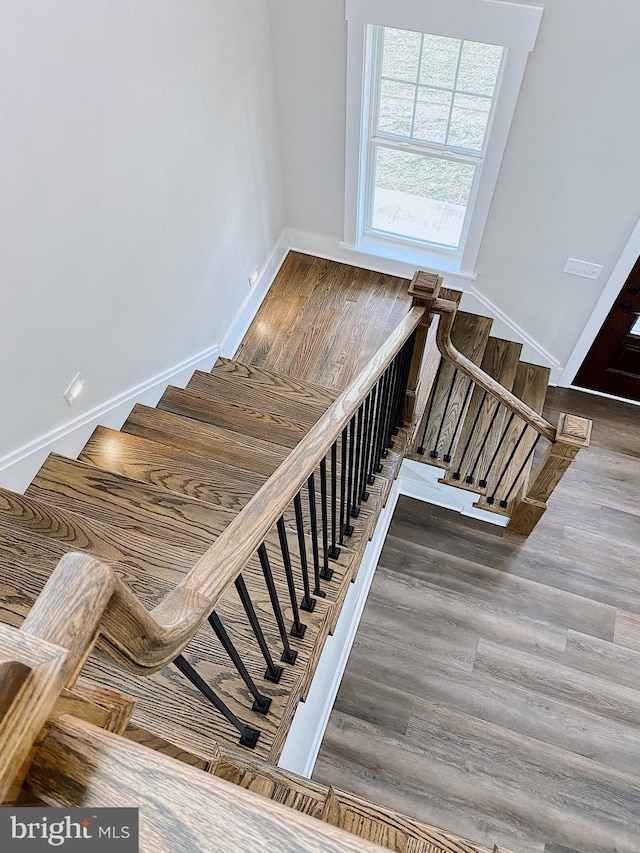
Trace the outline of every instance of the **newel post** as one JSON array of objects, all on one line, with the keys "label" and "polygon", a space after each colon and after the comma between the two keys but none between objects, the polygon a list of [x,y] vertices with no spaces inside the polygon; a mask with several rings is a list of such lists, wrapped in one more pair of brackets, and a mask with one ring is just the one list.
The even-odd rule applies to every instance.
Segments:
[{"label": "newel post", "polygon": [[404,412],[404,422],[412,423],[415,415],[417,395],[419,386],[428,332],[433,316],[430,312],[431,305],[438,296],[443,280],[442,276],[424,271],[417,271],[412,280],[408,292],[412,297],[412,307],[425,307],[425,313],[417,329],[406,392]]},{"label": "newel post", "polygon": [[593,421],[577,416],[561,413],[555,441],[548,447],[526,492],[516,505],[507,529],[517,534],[528,535],[532,531],[546,510],[546,502],[581,448],[589,446]]}]

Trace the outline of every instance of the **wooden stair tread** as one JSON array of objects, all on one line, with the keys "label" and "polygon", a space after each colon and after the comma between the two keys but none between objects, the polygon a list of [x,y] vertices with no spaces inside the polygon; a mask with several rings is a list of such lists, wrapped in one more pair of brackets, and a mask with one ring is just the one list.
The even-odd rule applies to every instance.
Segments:
[{"label": "wooden stair tread", "polygon": [[[450,485],[478,491],[478,481],[482,479],[498,446],[507,413],[506,409],[493,397],[485,394],[482,388],[476,386],[473,390],[457,445],[442,481]],[[513,388],[523,345],[501,339],[490,337],[481,364],[482,369],[509,391]],[[464,477],[464,473],[475,465],[473,484],[466,484]],[[459,480],[453,480],[452,473],[460,469],[464,465],[463,477]],[[493,425],[485,442],[485,437],[493,420]],[[471,433],[477,415],[478,417],[473,435]]]},{"label": "wooden stair tread", "polygon": [[[495,494],[495,502],[491,504],[487,503],[486,496],[481,496],[476,505],[483,509],[503,514],[510,515],[514,503],[522,486],[527,480],[533,461],[530,459],[509,499],[507,508],[500,508],[500,501],[507,496],[514,478],[517,476],[535,438],[535,432],[530,428],[517,449],[500,486],[496,490],[496,483],[522,431],[523,423],[520,419],[516,418],[505,435],[502,448],[493,467],[492,478],[487,487],[487,495]],[[519,362],[513,387],[513,393],[538,413],[542,413],[550,375],[550,368],[525,362]]]},{"label": "wooden stair tread", "polygon": [[86,463],[51,454],[43,464],[24,494],[49,502],[54,505],[107,523],[192,550],[197,553],[207,548],[235,517],[235,513],[167,490],[103,470]]},{"label": "wooden stair tread", "polygon": [[[220,463],[210,463],[200,457],[132,435],[98,427],[80,455],[79,460],[131,479],[195,499],[201,503],[211,503],[214,507],[234,514],[242,508],[264,482],[266,477],[248,473]],[[371,498],[363,507],[360,515],[354,524],[354,535],[344,542],[348,551],[359,552],[361,540],[368,541],[373,532],[381,499],[381,490],[387,486],[384,477],[379,477],[376,484],[369,487]],[[310,532],[306,489],[302,501],[305,531]],[[289,530],[295,530],[295,520],[293,511],[290,507],[284,515]],[[321,517],[319,485],[316,481],[317,517]],[[220,524],[225,526],[231,516],[222,515]],[[164,495],[154,493],[162,500]],[[81,508],[75,503],[74,511]]]},{"label": "wooden stair tread", "polygon": [[239,511],[267,480],[266,475],[255,474],[220,462],[212,462],[200,456],[134,435],[98,426],[79,456],[79,460],[120,475],[159,487],[234,511]]},{"label": "wooden stair tread", "polygon": [[249,436],[260,439],[267,435],[270,442],[292,449],[305,437],[309,427],[279,415],[252,408],[243,402],[232,402],[215,399],[208,395],[199,393],[191,389],[181,389],[170,385],[157,404],[158,409],[226,429],[243,436]]},{"label": "wooden stair tread", "polygon": [[303,402],[307,401],[313,404],[321,404],[326,409],[339,397],[340,391],[325,386],[307,382],[296,377],[267,370],[255,364],[219,357],[211,370],[211,374],[232,376],[235,381],[240,380],[255,387],[272,392],[279,395]]},{"label": "wooden stair tread", "polygon": [[[456,427],[464,416],[465,402],[469,380],[448,361],[442,359],[438,378],[421,419],[419,426],[415,433],[414,447],[408,455],[413,459],[442,467],[443,456],[448,453],[450,446],[454,451],[456,440]],[[492,319],[464,312],[458,312],[453,326],[451,338],[456,348],[464,355],[476,364],[480,364],[489,340]],[[421,445],[425,447],[424,455],[418,454],[416,448]],[[430,457],[431,450],[437,453],[437,458]]]},{"label": "wooden stair tread", "polygon": [[[35,554],[43,553],[47,561],[47,572],[51,572],[50,560],[57,561],[69,551],[81,551],[95,556],[111,565],[126,583],[147,606],[153,606],[177,584],[195,562],[193,552],[151,539],[136,531],[124,531],[117,527],[57,507],[29,496],[0,490],[0,522],[3,526],[3,537],[10,541],[12,535],[20,546],[19,554],[30,556],[32,549],[29,543],[33,538],[33,550]],[[12,551],[14,560],[18,557]],[[5,573],[12,571],[5,567]]]},{"label": "wooden stair tread", "polygon": [[215,368],[211,373],[196,370],[186,387],[200,394],[207,395],[219,400],[234,402],[241,400],[253,409],[288,418],[299,423],[311,426],[318,420],[331,404],[323,392],[316,401],[311,391],[304,395],[282,392],[279,386],[274,385],[270,387],[252,384],[248,379],[237,378],[235,374],[229,371],[215,372]]},{"label": "wooden stair tread", "polygon": [[205,458],[210,461],[218,461],[232,465],[246,471],[269,477],[288,455],[288,449],[265,440],[236,435],[233,431],[196,421],[156,409],[136,404],[122,428],[122,431],[177,448]]}]

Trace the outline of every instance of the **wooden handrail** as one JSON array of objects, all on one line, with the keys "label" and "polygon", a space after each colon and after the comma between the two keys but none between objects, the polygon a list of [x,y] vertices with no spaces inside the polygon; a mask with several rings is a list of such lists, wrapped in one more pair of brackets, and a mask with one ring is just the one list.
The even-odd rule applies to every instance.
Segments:
[{"label": "wooden handrail", "polygon": [[[133,672],[151,674],[163,668],[180,654],[230,586],[348,424],[370,391],[420,323],[425,309],[413,307],[354,381],[337,399],[222,533],[175,589],[171,591],[159,605],[149,612],[106,564],[82,554],[66,555],[50,578],[24,624],[23,631],[70,650],[67,682],[78,672],[96,640],[99,626],[99,644],[114,658]],[[85,622],[76,618],[75,603],[82,604]]]},{"label": "wooden handrail", "polygon": [[440,316],[436,337],[437,346],[441,354],[452,363],[463,373],[471,379],[550,442],[554,442],[556,438],[556,429],[545,419],[456,349],[451,338],[451,332],[458,308],[454,301],[437,298],[431,302],[430,310]]}]

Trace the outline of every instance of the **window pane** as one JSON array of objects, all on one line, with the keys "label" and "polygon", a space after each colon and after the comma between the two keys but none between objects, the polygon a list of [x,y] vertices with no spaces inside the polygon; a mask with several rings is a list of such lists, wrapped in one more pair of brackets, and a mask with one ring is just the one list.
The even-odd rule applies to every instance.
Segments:
[{"label": "window pane", "polygon": [[475,170],[475,166],[379,147],[376,149],[375,178],[372,223],[374,229],[405,237],[413,238],[454,248],[459,247]]},{"label": "window pane", "polygon": [[630,331],[629,334],[636,335],[640,336],[640,317],[638,317],[635,322]]},{"label": "window pane", "polygon": [[468,92],[480,94],[493,95],[496,83],[503,51],[503,47],[468,41],[463,42],[461,61],[456,89]]},{"label": "window pane", "polygon": [[381,84],[381,92],[378,125],[378,131],[410,137],[412,123],[415,93],[415,86],[396,82],[383,80]]},{"label": "window pane", "polygon": [[418,139],[445,145],[452,96],[450,93],[423,87],[419,87],[416,109],[416,118],[413,136]]},{"label": "window pane", "polygon": [[428,85],[453,89],[455,81],[456,70],[461,43],[460,39],[454,39],[433,35],[425,34],[422,57],[422,62],[419,82]]},{"label": "window pane", "polygon": [[448,144],[477,151],[481,151],[484,139],[491,103],[490,99],[467,95],[455,94],[449,134]]},{"label": "window pane", "polygon": [[382,71],[382,76],[408,81],[413,83],[417,81],[421,39],[421,34],[414,32],[386,27],[384,31],[384,41]]}]

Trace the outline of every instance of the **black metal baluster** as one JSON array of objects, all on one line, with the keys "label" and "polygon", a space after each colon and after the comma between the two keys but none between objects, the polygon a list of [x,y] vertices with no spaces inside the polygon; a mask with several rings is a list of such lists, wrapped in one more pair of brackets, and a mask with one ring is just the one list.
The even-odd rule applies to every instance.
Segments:
[{"label": "black metal baluster", "polygon": [[[383,375],[383,396],[381,418],[379,442],[379,450],[378,455],[379,459],[384,459],[388,456],[388,451],[385,444],[386,436],[390,389],[391,371],[389,365]],[[379,464],[378,471],[382,472],[382,464]]]},{"label": "black metal baluster", "polygon": [[[494,504],[496,495],[522,441],[530,425],[525,423],[505,463],[491,495],[485,499],[490,506]],[[540,439],[540,435],[538,434],[519,471],[512,483],[504,500],[500,500],[500,506],[505,509],[509,499],[516,483],[523,472]]]},{"label": "black metal baluster", "polygon": [[178,655],[173,662],[176,667],[214,706],[238,731],[241,736],[239,741],[240,745],[250,748],[255,748],[260,735],[259,731],[247,725],[239,719],[217,695],[182,655]]},{"label": "black metal baluster", "polygon": [[316,600],[311,597],[308,569],[306,546],[301,497],[299,492],[294,498],[294,508],[299,549],[304,593],[303,598],[300,603],[300,609],[309,612],[313,612],[316,605]]},{"label": "black metal baluster", "polygon": [[467,388],[462,406],[459,412],[457,421],[447,453],[444,454],[443,461],[447,463],[451,461],[453,449],[457,441],[463,422],[470,396],[475,383],[472,379],[469,379]]},{"label": "black metal baluster", "polygon": [[417,453],[424,456],[425,450],[424,444],[430,420],[433,410],[438,387],[441,376],[444,360],[441,359],[438,366],[432,389],[427,413],[425,414],[424,427],[420,443],[417,449]]},{"label": "black metal baluster", "polygon": [[261,694],[243,662],[236,648],[215,611],[213,611],[210,615],[208,620],[218,639],[231,660],[254,699],[252,710],[262,714],[266,714],[271,704],[271,698]]},{"label": "black metal baluster", "polygon": [[489,425],[484,435],[474,463],[470,472],[465,478],[465,482],[469,484],[473,484],[475,472],[478,464],[487,444],[489,436],[493,429],[496,420],[500,410],[500,405],[496,402],[490,421]]},{"label": "black metal baluster", "polygon": [[438,446],[442,433],[453,393],[457,379],[458,373],[457,367],[455,368],[452,377],[445,404],[442,414],[438,431],[433,449],[429,453],[430,458],[436,459],[438,456]]},{"label": "black metal baluster", "polygon": [[320,462],[320,475],[321,509],[322,540],[323,550],[323,564],[320,577],[324,580],[331,581],[333,574],[333,570],[329,566],[329,548],[328,525],[328,502],[327,481],[326,458],[323,458]]},{"label": "black metal baluster", "polygon": [[307,484],[309,505],[310,521],[312,544],[312,551],[314,578],[314,595],[321,597],[326,597],[326,593],[321,589],[320,580],[320,562],[318,536],[317,511],[316,501],[315,480],[314,472],[308,479]]},{"label": "black metal baluster", "polygon": [[368,478],[368,484],[373,485],[376,480],[376,474],[379,469],[379,439],[382,404],[382,377],[380,377],[377,382],[374,388],[375,394],[374,429],[372,439],[372,447]]},{"label": "black metal baluster", "polygon": [[353,484],[354,464],[355,432],[355,425],[356,419],[354,414],[349,423],[348,457],[347,470],[346,512],[346,518],[344,532],[346,536],[352,536],[354,531],[353,525],[351,523],[351,500]]},{"label": "black metal baluster", "polygon": [[239,575],[235,582],[235,586],[251,627],[267,665],[267,669],[264,675],[264,679],[278,684],[283,671],[283,668],[274,664],[271,654],[248,591],[242,575]]},{"label": "black metal baluster", "polygon": [[298,654],[296,650],[291,649],[287,634],[281,607],[270,564],[265,544],[264,543],[258,547],[258,554],[274,614],[283,646],[283,652],[280,659],[285,662],[291,665],[295,664]]},{"label": "black metal baluster", "polygon": [[474,437],[476,428],[488,394],[488,392],[484,390],[480,404],[477,410],[461,456],[459,461],[457,470],[452,475],[453,480],[460,480],[464,460]]},{"label": "black metal baluster", "polygon": [[487,487],[489,477],[493,467],[502,448],[504,440],[509,432],[510,428],[515,416],[515,412],[511,412],[509,419],[499,439],[494,453],[491,459],[488,467],[483,477],[479,481],[478,485],[483,488]]},{"label": "black metal baluster", "polygon": [[358,492],[362,435],[363,409],[362,404],[357,411],[356,428],[355,460],[354,464],[352,501],[351,510],[351,517],[358,518],[360,511],[360,502]]},{"label": "black metal baluster", "polygon": [[367,473],[368,458],[371,436],[371,408],[372,404],[371,397],[371,393],[369,393],[364,402],[363,427],[361,454],[361,462],[359,474],[359,478],[358,493],[360,500],[364,502],[368,501],[369,495],[366,488],[367,483],[366,479]]},{"label": "black metal baluster", "polygon": [[341,439],[341,459],[340,506],[340,517],[339,538],[340,546],[344,545],[344,536],[346,531],[348,510],[347,487],[347,481],[348,477],[347,470],[347,426],[342,430]]},{"label": "black metal baluster", "polygon": [[335,441],[331,448],[331,546],[329,550],[329,557],[336,560],[339,556],[340,550],[337,544],[338,537],[337,526],[338,521],[337,516],[337,445]]},{"label": "black metal baluster", "polygon": [[281,549],[285,572],[294,619],[290,632],[291,636],[298,638],[302,638],[306,630],[306,625],[300,622],[295,585],[292,569],[284,519],[281,517],[277,523],[278,535]]},{"label": "black metal baluster", "polygon": [[394,408],[397,390],[397,363],[395,359],[389,366],[390,376],[390,389],[387,415],[385,431],[385,447],[391,450],[394,446],[393,438],[394,424],[394,417],[395,413]]}]

